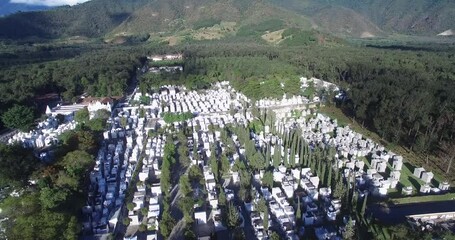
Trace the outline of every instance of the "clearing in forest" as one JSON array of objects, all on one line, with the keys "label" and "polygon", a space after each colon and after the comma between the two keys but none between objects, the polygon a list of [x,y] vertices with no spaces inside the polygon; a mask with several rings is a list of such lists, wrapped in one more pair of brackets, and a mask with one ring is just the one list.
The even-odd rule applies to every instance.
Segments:
[{"label": "clearing in forest", "polygon": [[278,44],[282,39],[283,41],[282,35],[285,30],[286,29],[283,29],[275,31],[271,32],[268,32],[261,36],[264,40],[270,43],[276,43]]},{"label": "clearing in forest", "polygon": [[192,35],[195,40],[207,40],[220,39],[231,33],[234,33],[235,31],[236,22],[222,22],[219,24],[215,24],[214,26],[201,28],[199,29],[194,31]]}]

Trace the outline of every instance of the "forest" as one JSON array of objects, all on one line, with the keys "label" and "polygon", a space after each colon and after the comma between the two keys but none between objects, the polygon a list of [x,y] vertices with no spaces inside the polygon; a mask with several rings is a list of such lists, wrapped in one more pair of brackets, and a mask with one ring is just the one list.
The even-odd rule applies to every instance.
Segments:
[{"label": "forest", "polygon": [[72,103],[77,101],[77,97],[84,93],[93,96],[122,96],[128,87],[136,73],[136,68],[141,66],[145,60],[143,52],[134,47],[120,47],[98,46],[94,44],[69,47],[49,46],[11,47],[4,50],[0,49],[0,93],[0,111],[2,115],[16,104],[26,105],[33,109],[36,117],[40,116],[49,102],[47,98],[48,94],[56,94],[58,98],[66,102]]}]

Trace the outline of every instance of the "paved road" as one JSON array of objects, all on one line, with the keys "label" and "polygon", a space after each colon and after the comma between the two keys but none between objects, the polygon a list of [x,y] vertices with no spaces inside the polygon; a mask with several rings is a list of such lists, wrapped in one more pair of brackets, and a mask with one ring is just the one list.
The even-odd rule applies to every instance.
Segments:
[{"label": "paved road", "polygon": [[455,211],[455,200],[451,200],[449,201],[431,202],[396,205],[382,206],[378,204],[373,205],[369,207],[367,212],[373,213],[373,216],[377,218],[382,222],[386,224],[398,224],[406,221],[406,216],[410,215],[421,214],[425,214],[439,212],[450,212]]}]

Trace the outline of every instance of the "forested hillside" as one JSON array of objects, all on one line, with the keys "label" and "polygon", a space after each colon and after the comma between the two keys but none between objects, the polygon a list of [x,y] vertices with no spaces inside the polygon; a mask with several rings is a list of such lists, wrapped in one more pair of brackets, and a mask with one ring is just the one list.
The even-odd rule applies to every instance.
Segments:
[{"label": "forested hillside", "polygon": [[[455,2],[448,0],[407,0],[393,1],[371,0],[307,0],[303,1],[299,0],[271,0],[274,4],[305,15],[314,19],[315,23],[322,28],[332,32],[344,34],[350,36],[350,30],[356,30],[361,29],[376,35],[378,28],[388,33],[416,34],[421,35],[435,35],[454,27],[455,20]],[[339,15],[337,19],[332,18]],[[359,37],[362,35],[351,35]]]},{"label": "forested hillside", "polygon": [[196,30],[207,27],[209,31],[197,32],[197,39],[216,39],[235,34],[241,27],[274,19],[280,19],[285,23],[283,28],[292,27],[298,27],[305,30],[316,29],[323,32],[345,37],[365,38],[372,37],[383,37],[395,33],[434,36],[453,27],[455,19],[455,2],[447,0],[435,1],[426,0],[410,1],[347,0],[337,1],[327,0],[323,1],[315,0],[268,0],[264,1],[254,0],[186,0],[182,1],[170,0],[133,0],[129,1],[115,0],[94,0],[71,7],[61,7],[43,12],[35,12],[21,13],[6,17],[0,19],[0,38],[14,39],[33,38],[50,39],[76,36],[93,37],[112,37],[118,35],[150,34],[157,36],[180,37],[184,38],[190,36]]},{"label": "forested hillside", "polygon": [[82,45],[70,47],[43,47],[16,47],[5,53],[0,52],[0,85],[1,93],[0,108],[2,113],[15,104],[27,105],[35,109],[39,113],[37,107],[44,107],[37,105],[37,98],[50,93],[57,93],[65,102],[75,102],[75,97],[85,92],[93,96],[122,96],[135,73],[137,67],[141,66],[144,59],[143,52],[133,47],[118,47],[114,48]]},{"label": "forested hillside", "polygon": [[4,18],[0,18],[0,38],[17,39],[28,37],[49,38],[54,38],[76,36],[97,37],[102,36],[124,21],[136,10],[149,1],[147,0],[133,0],[129,1],[117,0],[97,0],[70,7],[68,6],[56,8],[48,11],[19,13]]},{"label": "forested hillside", "polygon": [[[89,2],[72,7],[62,7],[43,12],[22,13],[0,19],[0,38],[12,39],[33,38],[64,38],[76,36],[91,37],[108,37],[151,34],[155,36],[159,35],[172,36],[178,35],[185,36],[196,30],[213,27],[215,25],[221,25],[216,34],[218,38],[234,34],[240,28],[279,19],[281,23],[280,30],[289,27],[295,27],[310,29],[310,20],[301,15],[273,6],[264,2],[253,0],[231,0],[227,1],[211,0],[187,0],[183,1],[145,0],[121,1],[94,0]],[[198,32],[200,38],[212,38],[214,28],[210,31]],[[259,36],[270,30],[266,27],[260,32]],[[23,31],[16,31],[19,27]]]},{"label": "forested hillside", "polygon": [[367,17],[381,28],[387,31],[391,31],[405,33],[421,34],[430,33],[437,34],[454,27],[455,19],[455,2],[450,0],[408,0],[392,1],[370,0],[337,0],[332,2],[350,8]]}]

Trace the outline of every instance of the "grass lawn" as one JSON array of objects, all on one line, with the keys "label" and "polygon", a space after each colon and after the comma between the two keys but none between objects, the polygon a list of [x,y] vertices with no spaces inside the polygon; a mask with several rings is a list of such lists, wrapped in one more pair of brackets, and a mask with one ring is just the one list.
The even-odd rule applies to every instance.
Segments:
[{"label": "grass lawn", "polygon": [[426,202],[439,201],[455,200],[455,193],[448,193],[446,194],[440,195],[436,195],[416,196],[402,198],[399,198],[391,199],[391,202],[397,205],[403,204],[416,203]]},{"label": "grass lawn", "polygon": [[[404,158],[403,167],[401,174],[400,181],[403,185],[408,186],[412,186],[418,190],[419,186],[422,182],[421,180],[416,178],[412,175],[415,166],[422,166],[428,170],[433,171],[434,175],[434,181],[431,183],[436,186],[442,181],[447,180],[444,175],[438,167],[432,166],[425,166],[425,161],[423,156],[420,156],[406,148],[390,143],[382,138],[377,134],[368,130],[352,119],[348,117],[338,108],[334,106],[326,106],[319,108],[319,112],[320,112],[333,119],[337,119],[338,125],[343,126],[349,126],[353,130],[363,135],[364,137],[369,138],[378,143],[382,144],[387,149],[397,154],[402,156]],[[368,165],[368,160],[364,162]]]}]

